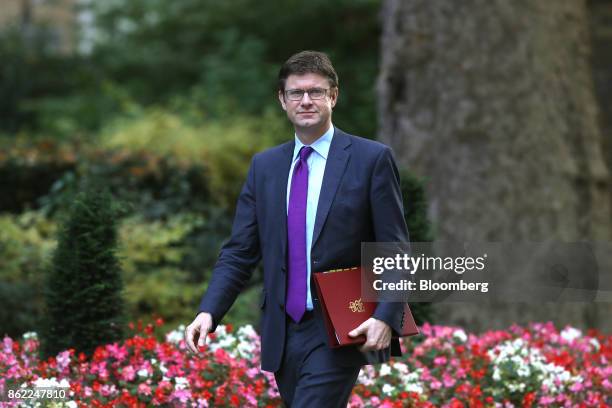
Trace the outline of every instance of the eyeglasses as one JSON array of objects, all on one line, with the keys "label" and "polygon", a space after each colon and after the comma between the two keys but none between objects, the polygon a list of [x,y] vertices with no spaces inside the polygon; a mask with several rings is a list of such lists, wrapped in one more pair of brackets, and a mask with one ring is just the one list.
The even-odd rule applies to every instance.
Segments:
[{"label": "eyeglasses", "polygon": [[307,90],[299,89],[291,89],[285,91],[285,97],[292,101],[301,101],[305,93],[307,93],[310,99],[315,100],[319,100],[325,98],[329,89],[319,88],[312,88]]}]

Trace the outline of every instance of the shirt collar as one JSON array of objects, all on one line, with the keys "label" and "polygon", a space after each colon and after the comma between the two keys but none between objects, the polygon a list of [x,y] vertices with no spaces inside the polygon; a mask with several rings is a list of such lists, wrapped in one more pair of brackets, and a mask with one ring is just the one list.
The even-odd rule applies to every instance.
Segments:
[{"label": "shirt collar", "polygon": [[[309,146],[317,153],[325,159],[327,159],[331,143],[334,133],[334,126],[330,124],[330,128],[319,138]],[[295,145],[294,150],[293,161],[295,161],[300,150],[304,145],[295,134]]]}]

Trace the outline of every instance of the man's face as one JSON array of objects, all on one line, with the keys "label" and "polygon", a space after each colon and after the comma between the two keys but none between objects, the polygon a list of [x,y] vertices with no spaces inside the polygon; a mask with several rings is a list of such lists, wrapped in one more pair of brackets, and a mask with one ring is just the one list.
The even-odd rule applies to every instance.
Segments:
[{"label": "man's face", "polygon": [[[338,94],[338,89],[331,89],[328,80],[319,74],[309,73],[302,75],[290,75],[287,79],[285,85],[285,94],[279,91],[278,97],[283,108],[287,113],[288,118],[294,125],[296,131],[310,132],[321,134],[326,131],[331,123],[331,118],[332,108],[335,106]],[[312,99],[309,93],[304,93],[300,100],[292,100],[287,97],[287,93],[297,90],[311,90],[316,88],[327,90],[322,99]]]}]

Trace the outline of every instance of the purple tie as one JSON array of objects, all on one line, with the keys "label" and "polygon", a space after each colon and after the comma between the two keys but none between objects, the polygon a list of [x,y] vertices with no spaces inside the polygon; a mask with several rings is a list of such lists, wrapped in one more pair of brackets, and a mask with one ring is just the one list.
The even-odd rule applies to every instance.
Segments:
[{"label": "purple tie", "polygon": [[308,189],[308,170],[307,159],[314,149],[308,146],[303,146],[299,153],[299,159],[294,167],[291,183],[287,217],[288,231],[288,276],[286,306],[286,312],[296,322],[300,321],[306,308],[307,274],[306,222],[307,195]]}]

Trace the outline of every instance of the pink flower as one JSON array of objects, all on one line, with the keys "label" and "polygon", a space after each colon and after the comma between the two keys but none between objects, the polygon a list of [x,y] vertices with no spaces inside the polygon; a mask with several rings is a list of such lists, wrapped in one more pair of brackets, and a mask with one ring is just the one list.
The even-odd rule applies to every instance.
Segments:
[{"label": "pink flower", "polygon": [[11,354],[12,354],[12,351],[13,341],[10,337],[6,336],[5,336],[3,340],[3,349],[4,353]]},{"label": "pink flower", "polygon": [[176,390],[171,394],[171,398],[173,399],[177,399],[182,403],[186,403],[191,397],[191,393],[189,390],[185,389],[183,390]]},{"label": "pink flower", "polygon": [[151,388],[145,383],[141,383],[138,387],[138,393],[142,395],[147,395],[147,396],[151,395]]},{"label": "pink flower", "polygon": [[351,396],[348,404],[350,408],[362,408],[365,406],[364,402],[361,397],[357,394],[353,393]]},{"label": "pink flower", "polygon": [[130,365],[123,367],[121,374],[121,378],[125,381],[130,382],[134,380],[135,376],[135,372],[134,368]]},{"label": "pink flower", "polygon": [[126,358],[128,354],[127,349],[125,346],[120,346],[116,343],[114,343],[107,346],[107,350],[108,350],[111,356],[120,361],[124,360]]},{"label": "pink flower", "polygon": [[573,392],[579,392],[584,388],[582,383],[578,382],[572,384],[569,389]]},{"label": "pink flower", "polygon": [[101,387],[100,392],[101,395],[107,397],[116,394],[117,390],[114,384],[106,384]]},{"label": "pink flower", "polygon": [[547,405],[552,403],[555,401],[554,397],[546,396],[542,396],[539,400],[539,404],[543,405]]},{"label": "pink flower", "polygon": [[445,356],[439,356],[434,358],[434,365],[438,366],[446,364],[447,360]]},{"label": "pink flower", "polygon": [[62,372],[69,366],[70,362],[70,352],[68,351],[63,351],[58,354],[56,358],[57,365],[58,371]]},{"label": "pink flower", "polygon": [[442,376],[443,384],[446,388],[449,388],[455,385],[456,381],[449,373],[445,372]]}]

